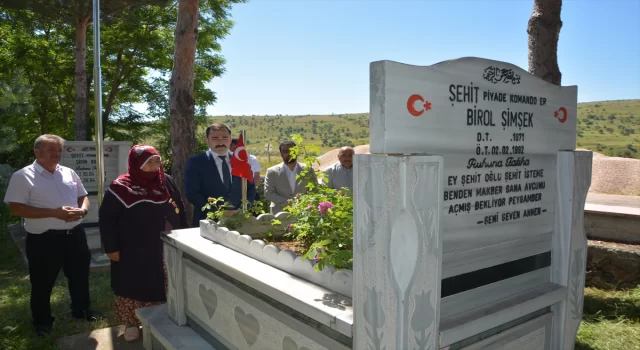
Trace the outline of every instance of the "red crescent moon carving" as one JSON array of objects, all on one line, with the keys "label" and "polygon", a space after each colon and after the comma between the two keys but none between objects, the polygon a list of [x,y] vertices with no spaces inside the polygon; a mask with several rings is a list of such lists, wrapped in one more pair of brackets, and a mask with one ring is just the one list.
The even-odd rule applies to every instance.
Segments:
[{"label": "red crescent moon carving", "polygon": [[112,148],[111,147],[107,147],[104,149],[108,152],[112,152]]},{"label": "red crescent moon carving", "polygon": [[560,107],[559,110],[560,111],[563,113],[563,117],[557,119],[562,123],[563,123],[567,120],[568,114],[568,113],[565,107]]},{"label": "red crescent moon carving", "polygon": [[407,101],[407,108],[410,114],[416,117],[420,116],[424,113],[424,109],[417,111],[414,106],[416,101],[424,102],[424,101],[423,97],[417,94],[413,94],[415,95],[411,95]]},{"label": "red crescent moon carving", "polygon": [[73,148],[71,147],[67,147],[66,151],[67,149],[67,152],[72,152],[73,150]]}]

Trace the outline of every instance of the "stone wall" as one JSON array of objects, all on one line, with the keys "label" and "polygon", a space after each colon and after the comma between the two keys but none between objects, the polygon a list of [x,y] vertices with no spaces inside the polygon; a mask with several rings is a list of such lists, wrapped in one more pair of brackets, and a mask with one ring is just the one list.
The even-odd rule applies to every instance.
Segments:
[{"label": "stone wall", "polygon": [[586,286],[595,287],[604,289],[619,288],[633,288],[640,285],[640,246],[620,244],[598,241],[589,241],[589,245],[587,259],[586,282]]},{"label": "stone wall", "polygon": [[611,213],[593,212],[589,212],[585,211],[585,231],[589,239],[601,239],[609,241],[633,244],[640,244],[640,216],[636,215],[616,215]]}]

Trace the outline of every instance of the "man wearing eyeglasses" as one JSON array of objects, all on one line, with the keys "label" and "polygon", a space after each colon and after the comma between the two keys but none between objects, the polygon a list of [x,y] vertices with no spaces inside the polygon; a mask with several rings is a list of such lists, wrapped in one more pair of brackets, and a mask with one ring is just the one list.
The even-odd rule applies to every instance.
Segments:
[{"label": "man wearing eyeglasses", "polygon": [[[207,204],[208,198],[224,198],[233,208],[237,209],[241,206],[242,194],[242,179],[231,175],[230,157],[234,155],[230,151],[231,139],[231,131],[229,127],[222,123],[210,125],[206,130],[206,142],[211,148],[204,153],[190,158],[187,162],[185,169],[185,192],[188,200],[194,207],[192,226],[199,227],[199,221],[205,219],[208,211],[203,211],[202,207]],[[247,182],[247,199],[252,203],[255,196],[255,185]]]}]

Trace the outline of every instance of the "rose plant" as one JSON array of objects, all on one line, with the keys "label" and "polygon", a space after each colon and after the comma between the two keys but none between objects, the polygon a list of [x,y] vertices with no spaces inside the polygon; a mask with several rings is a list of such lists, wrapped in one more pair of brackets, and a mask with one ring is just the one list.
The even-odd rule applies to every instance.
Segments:
[{"label": "rose plant", "polygon": [[207,212],[206,219],[213,222],[218,222],[231,230],[236,230],[241,227],[243,223],[247,221],[252,216],[257,216],[264,213],[262,206],[252,206],[248,200],[243,200],[243,204],[246,204],[248,210],[244,211],[240,209],[235,209],[221,197],[215,198],[209,197],[207,203],[202,208],[203,211],[213,209],[213,211]]},{"label": "rose plant", "polygon": [[[307,193],[298,195],[288,203],[284,210],[294,217],[295,221],[287,228],[288,233],[284,236],[303,243],[304,249],[303,259],[312,259],[316,261],[315,270],[322,270],[325,265],[332,265],[337,269],[351,269],[353,261],[353,202],[351,194],[347,189],[337,190],[318,183],[311,178],[307,186]],[[307,155],[312,152],[310,147],[303,144],[302,136],[292,134],[291,139],[297,144],[291,150],[293,154],[307,166],[298,176],[298,179],[306,177],[314,178],[309,170],[315,164],[319,164],[318,158]],[[279,220],[274,220],[274,224],[279,224]],[[326,176],[322,179],[326,184]]]}]

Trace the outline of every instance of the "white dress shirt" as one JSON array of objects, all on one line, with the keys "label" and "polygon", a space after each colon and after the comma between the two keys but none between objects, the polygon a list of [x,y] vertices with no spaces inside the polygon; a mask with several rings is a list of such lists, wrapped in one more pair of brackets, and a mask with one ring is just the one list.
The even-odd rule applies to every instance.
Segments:
[{"label": "white dress shirt", "polygon": [[[75,171],[65,166],[58,165],[52,175],[39,164],[36,162],[15,172],[11,178],[4,199],[6,203],[12,202],[19,203],[39,208],[55,209],[65,206],[78,207],[78,197],[86,196],[87,192]],[[70,229],[81,223],[82,219],[71,222],[67,222],[57,218],[50,217],[48,218],[25,218],[25,231],[34,234],[39,234],[51,229],[58,230]]]},{"label": "white dress shirt", "polygon": [[254,155],[248,155],[249,158],[248,161],[250,165],[252,173],[257,173],[261,172],[261,167],[258,160],[257,159]]},{"label": "white dress shirt", "polygon": [[291,190],[291,192],[295,194],[296,184],[296,176],[298,172],[298,170],[302,170],[300,166],[297,162],[296,165],[292,171],[287,164],[284,164],[285,171],[288,179]]},{"label": "white dress shirt", "polygon": [[[218,154],[209,149],[207,153],[212,156],[214,160],[220,176],[220,178],[224,184],[223,170],[222,167],[222,160]],[[232,177],[230,158],[233,154],[229,152],[225,155],[225,160],[227,163],[229,170],[229,171],[231,182],[233,182],[233,175]]]}]

